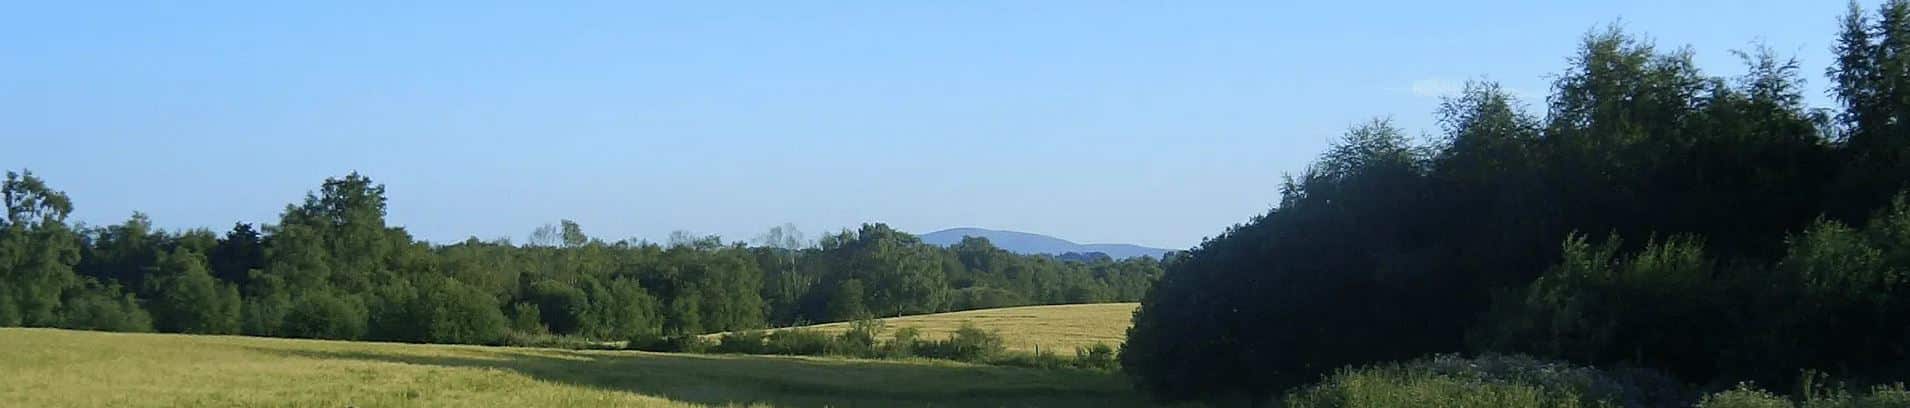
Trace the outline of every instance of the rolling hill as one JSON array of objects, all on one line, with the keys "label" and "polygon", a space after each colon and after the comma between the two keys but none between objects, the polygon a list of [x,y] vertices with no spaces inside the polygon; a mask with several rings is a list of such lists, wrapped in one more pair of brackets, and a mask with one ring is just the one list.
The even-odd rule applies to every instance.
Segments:
[{"label": "rolling hill", "polygon": [[988,239],[993,245],[1008,251],[1023,254],[1041,254],[1060,255],[1070,253],[1084,254],[1097,252],[1106,254],[1115,259],[1121,259],[1144,256],[1159,258],[1172,250],[1125,244],[1081,244],[1050,236],[1032,233],[974,228],[952,228],[919,235],[925,243],[941,246],[949,246],[958,243],[965,237],[973,236]]},{"label": "rolling hill", "polygon": [[[885,335],[900,327],[913,327],[920,330],[926,339],[945,339],[965,322],[972,323],[981,329],[997,331],[1003,338],[1005,346],[1010,350],[1020,351],[1051,350],[1064,355],[1072,353],[1075,347],[1101,343],[1117,347],[1123,343],[1134,311],[1139,303],[1103,303],[1093,304],[1045,305],[972,310],[881,319],[885,326]],[[839,333],[850,329],[847,322],[804,326],[831,333]],[[711,335],[712,340],[719,335]]]}]

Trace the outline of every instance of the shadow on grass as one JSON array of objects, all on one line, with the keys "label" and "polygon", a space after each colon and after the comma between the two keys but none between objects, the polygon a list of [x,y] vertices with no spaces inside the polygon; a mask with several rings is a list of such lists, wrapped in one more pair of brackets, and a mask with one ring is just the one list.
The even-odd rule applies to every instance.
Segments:
[{"label": "shadow on grass", "polygon": [[539,350],[497,348],[445,355],[431,355],[394,352],[258,349],[262,352],[314,359],[345,359],[405,364],[506,370],[547,382],[634,393],[699,404],[718,405],[765,404],[782,407],[883,407],[906,406],[970,407],[1090,407],[1105,408],[1146,405],[1144,399],[1130,389],[1118,374],[1068,370],[1045,370],[1000,367],[766,356],[702,355],[632,352]]}]

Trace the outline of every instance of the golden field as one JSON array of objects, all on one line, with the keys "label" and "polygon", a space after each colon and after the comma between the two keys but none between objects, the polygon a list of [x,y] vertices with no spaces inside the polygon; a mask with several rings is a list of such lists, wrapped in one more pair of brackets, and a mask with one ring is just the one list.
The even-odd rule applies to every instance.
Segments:
[{"label": "golden field", "polygon": [[[1117,347],[1124,341],[1134,310],[1138,308],[1138,303],[1103,303],[1093,304],[1046,305],[973,310],[882,319],[886,328],[885,334],[901,327],[914,327],[922,331],[924,338],[935,339],[946,338],[965,322],[969,322],[984,330],[994,330],[1000,333],[1008,349],[1018,351],[1050,350],[1063,355],[1071,355],[1076,347],[1101,343]],[[849,329],[849,323],[831,323],[806,327],[836,333]]]},{"label": "golden field", "polygon": [[[883,361],[783,356],[709,355],[301,340],[226,336],[109,333],[42,329],[0,329],[0,407],[188,406],[379,407],[698,406],[890,407],[895,406],[983,407],[1119,407],[1145,404],[1118,374],[1067,370],[1026,369],[924,361]],[[1056,347],[1120,338],[1114,323],[1094,320],[1126,313],[1133,305],[1091,305],[1072,307],[1015,308],[896,319],[898,325],[914,325],[939,333],[957,314],[1025,343]],[[1091,327],[1086,335],[1067,334]]]}]

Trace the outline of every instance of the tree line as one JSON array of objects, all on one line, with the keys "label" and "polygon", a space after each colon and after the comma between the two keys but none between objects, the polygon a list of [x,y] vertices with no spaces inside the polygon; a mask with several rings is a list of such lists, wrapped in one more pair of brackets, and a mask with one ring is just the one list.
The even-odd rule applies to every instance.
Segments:
[{"label": "tree line", "polygon": [[1839,107],[1825,110],[1806,106],[1798,64],[1761,47],[1741,53],[1746,71],[1724,78],[1699,71],[1690,49],[1664,49],[1616,29],[1593,31],[1586,38],[1534,110],[1497,84],[1476,81],[1437,109],[1441,133],[1418,141],[1384,120],[1353,127],[1304,172],[1285,178],[1276,208],[1212,237],[1174,262],[1138,311],[1121,360],[1136,385],[1162,399],[1269,398],[1348,366],[1368,366],[1440,353],[1520,353],[1587,364],[1661,370],[1688,384],[1716,390],[1744,380],[1784,389],[1810,371],[1858,382],[1901,382],[1910,367],[1910,207],[1903,195],[1910,184],[1910,1],[1889,0],[1873,11],[1855,6],[1843,17],[1828,78]]},{"label": "tree line", "polygon": [[238,224],[221,235],[202,228],[173,232],[156,229],[146,215],[136,213],[124,223],[99,227],[68,224],[73,201],[30,171],[9,172],[2,187],[7,215],[0,223],[0,326],[55,327],[93,330],[256,335],[306,338],[488,344],[517,343],[553,337],[630,342],[639,347],[704,333],[1003,306],[1138,300],[1162,273],[1161,261],[1149,258],[1115,260],[1102,256],[1018,255],[974,237],[944,249],[877,222],[807,240],[791,226],[776,227],[752,244],[678,232],[664,245],[634,240],[607,241],[586,235],[578,224],[567,220],[537,229],[526,243],[472,238],[443,246],[422,241],[387,223],[384,187],[357,173],[327,180],[301,202],[286,205],[275,225]]}]

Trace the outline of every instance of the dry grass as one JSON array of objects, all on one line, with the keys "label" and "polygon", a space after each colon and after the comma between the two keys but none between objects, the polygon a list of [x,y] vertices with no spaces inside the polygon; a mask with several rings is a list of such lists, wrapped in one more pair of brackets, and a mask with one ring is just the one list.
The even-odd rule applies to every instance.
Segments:
[{"label": "dry grass", "polygon": [[[1107,303],[1099,304],[1047,305],[974,310],[883,319],[889,332],[901,327],[914,327],[922,331],[925,338],[936,339],[946,338],[965,322],[971,322],[982,329],[999,331],[1008,349],[1019,351],[1051,350],[1064,356],[1073,353],[1075,347],[1102,343],[1118,347],[1125,339],[1126,331],[1131,325],[1131,317],[1139,303]],[[848,330],[847,322],[805,326],[833,333]]]},{"label": "dry grass", "polygon": [[932,362],[896,362],[796,357],[684,355],[679,354],[296,340],[241,337],[103,333],[41,329],[0,329],[0,406],[41,407],[94,406],[272,406],[329,407],[440,406],[444,407],[609,406],[663,407],[717,405],[788,406],[1134,406],[1142,401],[1117,375],[1060,370],[1021,369]]}]

